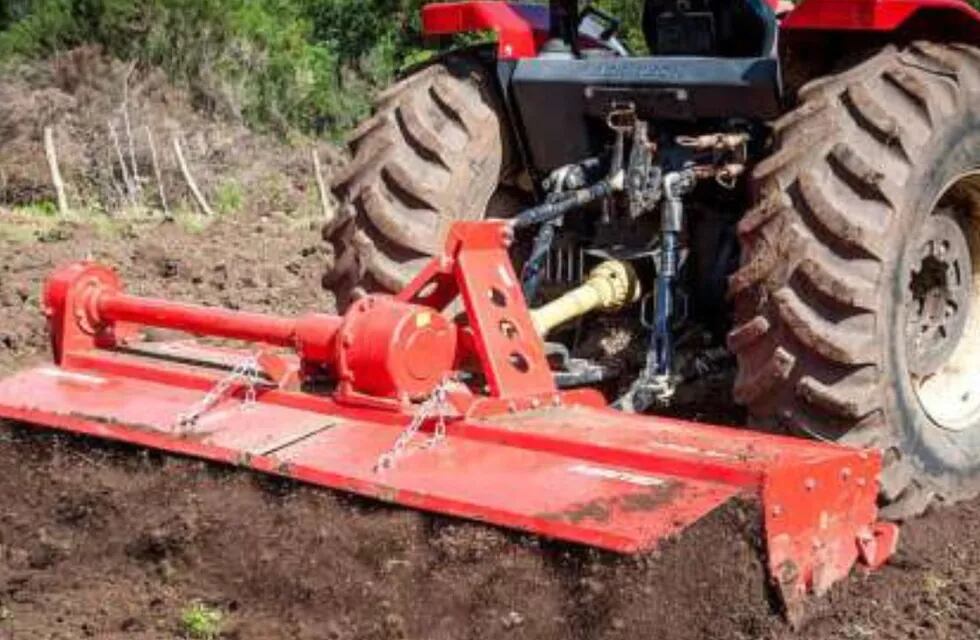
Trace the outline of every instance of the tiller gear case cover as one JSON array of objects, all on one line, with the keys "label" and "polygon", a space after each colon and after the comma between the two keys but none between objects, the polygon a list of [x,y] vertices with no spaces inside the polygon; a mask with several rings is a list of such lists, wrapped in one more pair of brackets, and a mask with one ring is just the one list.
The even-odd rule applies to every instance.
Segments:
[{"label": "tiller gear case cover", "polygon": [[[610,409],[596,391],[559,392],[506,251],[513,237],[505,222],[457,223],[444,250],[400,296],[371,296],[356,302],[345,316],[312,314],[294,319],[200,307],[126,295],[113,271],[89,262],[60,268],[47,282],[44,301],[51,332],[55,363],[17,374],[0,384],[0,416],[19,421],[236,465],[400,504],[625,553],[648,552],[731,499],[758,501],[764,522],[768,569],[791,614],[809,593],[821,593],[859,564],[875,569],[893,553],[898,535],[894,526],[876,522],[879,453],[670,419],[629,415]],[[141,328],[156,327],[252,343],[244,349],[193,341],[145,342]],[[450,320],[446,309],[461,297],[464,320]]]}]

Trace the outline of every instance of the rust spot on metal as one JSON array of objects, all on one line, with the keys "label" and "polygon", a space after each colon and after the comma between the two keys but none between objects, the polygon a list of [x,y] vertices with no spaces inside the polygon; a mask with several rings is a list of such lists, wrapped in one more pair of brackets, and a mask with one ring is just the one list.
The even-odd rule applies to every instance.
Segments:
[{"label": "rust spot on metal", "polygon": [[681,483],[673,483],[651,487],[644,491],[607,498],[599,498],[588,502],[574,504],[563,511],[554,513],[542,513],[535,516],[546,520],[579,524],[585,521],[593,521],[599,523],[608,523],[616,512],[631,513],[657,511],[674,502],[681,488]]},{"label": "rust spot on metal", "polygon": [[384,502],[394,503],[398,501],[398,490],[394,487],[383,485],[379,485],[375,488],[374,497]]},{"label": "rust spot on metal", "polygon": [[554,522],[565,522],[577,524],[587,520],[592,520],[601,523],[608,522],[612,514],[611,499],[601,498],[584,503],[573,504],[565,510],[560,512],[542,513],[536,514],[535,517]]},{"label": "rust spot on metal", "polygon": [[645,492],[633,494],[629,494],[619,499],[621,511],[631,513],[656,511],[669,504],[674,502],[681,488],[680,483],[672,482],[659,486],[651,487]]},{"label": "rust spot on metal", "polygon": [[[110,427],[128,429],[144,433],[166,436],[188,441],[202,441],[210,434],[205,432],[166,432],[156,426],[132,422],[124,422],[110,416],[94,415],[75,411],[66,413],[52,412],[48,410],[32,407],[23,407],[24,410],[40,414],[46,414],[58,417],[65,417]],[[43,424],[42,420],[37,424]]]},{"label": "rust spot on metal", "polygon": [[605,499],[597,499],[592,501],[579,505],[561,514],[563,520],[576,524],[586,520],[591,520],[602,523],[608,522],[612,513],[612,509],[611,500]]}]

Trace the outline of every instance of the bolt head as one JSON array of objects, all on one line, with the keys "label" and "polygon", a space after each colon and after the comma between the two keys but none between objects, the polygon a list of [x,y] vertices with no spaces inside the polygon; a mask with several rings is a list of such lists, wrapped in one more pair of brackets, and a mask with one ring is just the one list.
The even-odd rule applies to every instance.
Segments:
[{"label": "bolt head", "polygon": [[513,244],[515,237],[513,228],[507,224],[501,228],[500,239],[502,244],[505,248],[509,248]]}]

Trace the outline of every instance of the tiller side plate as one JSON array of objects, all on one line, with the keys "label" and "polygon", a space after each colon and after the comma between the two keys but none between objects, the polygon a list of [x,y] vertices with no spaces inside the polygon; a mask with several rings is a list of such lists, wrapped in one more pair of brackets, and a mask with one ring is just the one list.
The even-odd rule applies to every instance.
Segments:
[{"label": "tiller side plate", "polygon": [[[609,409],[596,392],[558,392],[505,250],[510,239],[502,223],[457,223],[445,250],[397,299],[379,295],[359,302],[343,317],[315,314],[293,319],[212,309],[127,296],[112,271],[89,263],[72,264],[50,277],[44,294],[56,363],[15,375],[0,384],[0,417],[231,464],[388,501],[625,553],[646,552],[735,497],[759,501],[763,515],[768,568],[791,613],[810,592],[822,593],[857,563],[875,569],[894,552],[897,530],[875,520],[879,453],[657,417],[632,416]],[[258,343],[257,349],[231,349],[191,342],[140,343],[139,326],[155,326]],[[441,311],[461,295],[469,322],[454,325]]]}]

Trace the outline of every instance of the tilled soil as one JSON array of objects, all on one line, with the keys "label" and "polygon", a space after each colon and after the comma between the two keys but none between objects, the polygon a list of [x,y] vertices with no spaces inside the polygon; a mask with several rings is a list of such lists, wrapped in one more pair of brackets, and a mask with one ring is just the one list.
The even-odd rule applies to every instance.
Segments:
[{"label": "tilled soil", "polygon": [[[977,638],[980,634],[980,537],[974,533],[980,501],[938,511],[903,528],[902,550],[891,565],[869,578],[858,574],[814,605],[808,625],[798,632],[788,628],[773,608],[761,560],[757,515],[751,505],[729,504],[650,557],[624,558],[378,504],[216,466],[4,424],[0,430],[0,639],[57,638],[182,638],[181,613],[197,601],[224,613],[222,638],[389,639],[525,638],[530,639],[832,639]],[[45,242],[0,244],[0,369],[7,372],[46,357],[46,337],[37,303],[40,283],[53,266],[73,258],[91,257],[117,266],[134,292],[253,309],[289,312],[333,306],[318,284],[322,256],[315,225],[283,217],[225,217],[201,234],[190,234],[173,224],[147,225],[113,238],[71,225]]]}]

